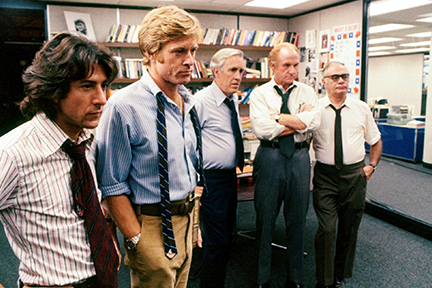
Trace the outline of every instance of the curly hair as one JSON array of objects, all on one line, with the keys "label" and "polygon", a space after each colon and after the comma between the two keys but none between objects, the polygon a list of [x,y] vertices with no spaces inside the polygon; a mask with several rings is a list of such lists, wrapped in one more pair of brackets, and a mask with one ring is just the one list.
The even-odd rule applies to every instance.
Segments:
[{"label": "curly hair", "polygon": [[89,40],[83,36],[75,35],[68,32],[63,32],[58,34],[44,45],[37,53],[31,65],[25,71],[23,75],[24,90],[26,97],[20,102],[20,109],[24,116],[31,117],[40,112],[44,112],[48,118],[54,120],[57,113],[56,105],[54,99],[60,100],[66,98],[70,90],[72,82],[84,79],[92,75],[95,65],[100,65],[104,71],[107,78],[108,85],[118,76],[118,66],[110,50],[100,45]]},{"label": "curly hair", "polygon": [[173,40],[177,40],[187,36],[195,36],[197,41],[198,41],[201,36],[201,28],[198,19],[184,10],[174,5],[170,5],[154,9],[146,15],[141,25],[139,33],[139,45],[141,53],[143,56],[143,64],[147,66],[150,62],[146,54],[154,54],[162,49],[163,45]]}]

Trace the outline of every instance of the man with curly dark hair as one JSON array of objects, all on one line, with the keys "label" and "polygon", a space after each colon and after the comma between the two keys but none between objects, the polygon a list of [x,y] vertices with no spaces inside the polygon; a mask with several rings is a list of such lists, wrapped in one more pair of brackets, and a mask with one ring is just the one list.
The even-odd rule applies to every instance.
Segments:
[{"label": "man with curly dark hair", "polygon": [[[106,98],[107,89],[118,73],[118,69],[110,51],[82,37],[66,33],[60,33],[45,44],[37,54],[32,64],[24,71],[23,79],[26,98],[20,103],[20,108],[24,115],[33,118],[0,138],[0,218],[5,229],[8,240],[15,254],[20,259],[19,276],[20,287],[117,287],[117,272],[119,265],[118,250],[109,232],[96,235],[95,231],[105,231],[106,225],[100,203],[94,170],[94,129],[98,124]],[[89,183],[89,202],[101,221],[89,228],[88,213],[90,205],[81,206],[77,199],[84,193],[83,183]],[[82,175],[91,176],[74,182],[73,169],[79,161],[88,169]],[[83,156],[78,161],[67,152],[70,146],[80,147]],[[91,239],[98,236],[105,237],[105,242],[95,249]],[[100,260],[109,254],[110,262],[103,262],[101,271]],[[80,190],[73,184],[80,182]]]}]

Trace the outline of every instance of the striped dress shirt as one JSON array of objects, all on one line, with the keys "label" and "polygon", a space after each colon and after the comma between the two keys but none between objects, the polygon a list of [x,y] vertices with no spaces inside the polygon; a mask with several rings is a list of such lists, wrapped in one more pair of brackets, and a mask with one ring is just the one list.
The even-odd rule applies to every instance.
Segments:
[{"label": "striped dress shirt", "polygon": [[[159,180],[159,165],[156,116],[157,110],[156,94],[163,93],[145,70],[141,79],[117,92],[110,98],[105,106],[96,134],[97,150],[97,173],[99,184],[103,197],[120,195],[124,194],[130,196],[131,201],[136,204],[148,204],[161,203]],[[167,131],[169,178],[170,200],[175,201],[183,199],[195,188],[197,181],[197,174],[196,169],[198,162],[196,136],[189,112],[193,105],[192,97],[185,87],[180,85],[179,90],[184,102],[184,112],[182,116],[178,106],[163,94]]]},{"label": "striped dress shirt", "polygon": [[[55,123],[47,118],[44,113],[40,113],[27,122],[0,138],[0,218],[4,226],[7,238],[15,254],[20,261],[19,276],[22,282],[46,286],[51,285],[63,285],[76,282],[95,275],[95,270],[91,258],[91,253],[86,234],[84,222],[74,211],[72,194],[70,186],[70,172],[73,162],[61,149],[61,145],[69,138]],[[94,174],[94,156],[93,133],[87,130],[80,134],[78,142],[87,141],[87,158]]]}]

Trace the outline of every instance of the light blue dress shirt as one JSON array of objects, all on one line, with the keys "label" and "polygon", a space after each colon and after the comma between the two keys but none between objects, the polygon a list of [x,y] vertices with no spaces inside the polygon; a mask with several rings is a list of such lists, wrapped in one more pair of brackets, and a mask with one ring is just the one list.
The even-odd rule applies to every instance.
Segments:
[{"label": "light blue dress shirt", "polygon": [[[142,79],[118,91],[107,101],[96,133],[97,151],[97,174],[100,188],[104,197],[124,194],[130,195],[132,203],[139,204],[151,204],[160,202],[158,146],[157,141],[157,102],[156,97],[157,93],[163,93],[150,76],[145,70]],[[184,117],[176,104],[164,95],[164,102],[167,131],[170,201],[176,201],[184,198],[195,188],[197,181],[197,146],[196,135],[190,117],[189,111],[194,105],[190,94],[184,86],[180,85],[179,92],[182,96],[184,101]]]},{"label": "light blue dress shirt", "polygon": [[[224,101],[227,97],[220,89],[214,81],[211,85],[198,92],[193,96],[196,102],[195,104],[202,129],[203,155],[203,163],[204,169],[231,169],[236,167],[235,158],[236,154],[235,137],[231,125],[231,111]],[[235,107],[239,116],[237,100],[231,95],[228,99],[235,102]],[[240,131],[242,131],[240,117],[239,122]]]}]

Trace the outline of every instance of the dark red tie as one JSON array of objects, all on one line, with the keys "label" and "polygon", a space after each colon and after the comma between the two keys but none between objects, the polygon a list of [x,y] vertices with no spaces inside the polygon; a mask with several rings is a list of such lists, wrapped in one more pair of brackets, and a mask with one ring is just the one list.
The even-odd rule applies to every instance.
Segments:
[{"label": "dark red tie", "polygon": [[86,160],[85,153],[85,147],[83,144],[77,145],[69,145],[68,141],[61,147],[74,161],[71,172],[71,185],[74,201],[74,209],[79,216],[84,219],[86,229],[89,240],[91,251],[99,285],[98,287],[108,287],[113,288],[118,286],[117,272],[119,264],[119,258],[109,229],[104,216],[98,199],[92,172],[89,165]]}]

